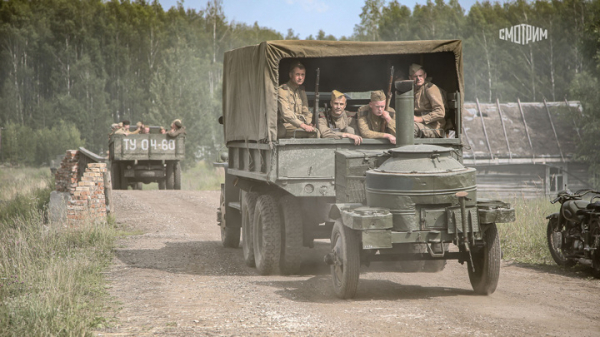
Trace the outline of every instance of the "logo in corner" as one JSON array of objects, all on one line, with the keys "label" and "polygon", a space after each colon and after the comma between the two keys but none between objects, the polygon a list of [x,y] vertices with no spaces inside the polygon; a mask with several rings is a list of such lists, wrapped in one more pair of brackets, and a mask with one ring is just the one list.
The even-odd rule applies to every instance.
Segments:
[{"label": "logo in corner", "polygon": [[547,29],[542,28],[533,26],[526,24],[520,24],[507,28],[503,28],[499,30],[499,38],[502,40],[509,41],[518,44],[524,45],[530,43],[537,42],[548,38],[548,34]]}]

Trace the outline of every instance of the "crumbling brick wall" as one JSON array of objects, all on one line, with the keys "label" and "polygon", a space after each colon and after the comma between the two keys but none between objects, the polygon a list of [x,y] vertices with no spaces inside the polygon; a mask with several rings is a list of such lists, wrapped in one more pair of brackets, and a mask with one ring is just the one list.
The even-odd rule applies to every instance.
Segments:
[{"label": "crumbling brick wall", "polygon": [[68,150],[55,174],[55,185],[56,191],[61,192],[68,192],[72,194],[77,186],[77,181],[78,161],[79,151],[75,150]]},{"label": "crumbling brick wall", "polygon": [[70,196],[67,206],[67,220],[69,224],[74,225],[84,221],[99,222],[105,221],[106,217],[105,191],[104,188],[104,176],[107,172],[105,163],[89,163],[85,169],[81,181],[77,181],[78,163],[79,151],[69,150],[55,175],[55,182],[56,190],[60,192],[69,192]]}]

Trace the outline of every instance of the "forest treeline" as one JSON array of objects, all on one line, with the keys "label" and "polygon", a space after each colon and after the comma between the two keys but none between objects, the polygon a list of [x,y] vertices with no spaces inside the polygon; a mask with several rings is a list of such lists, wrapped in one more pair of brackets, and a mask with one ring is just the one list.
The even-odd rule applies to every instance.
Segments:
[{"label": "forest treeline", "polygon": [[[124,119],[154,125],[168,126],[173,119],[181,117],[188,130],[186,149],[188,162],[212,154],[223,142],[222,131],[216,119],[221,113],[222,56],[227,50],[267,40],[301,38],[290,29],[284,35],[272,29],[230,21],[222,10],[222,0],[210,0],[202,10],[184,9],[182,4],[165,10],[157,1],[45,0],[0,0],[0,125],[2,129],[2,158],[5,162],[40,164],[63,152],[65,142],[73,142],[71,148],[82,145],[98,153],[106,152],[109,125]],[[600,140],[600,98],[598,94],[600,29],[600,0],[481,2],[466,10],[456,1],[430,0],[411,9],[396,1],[366,0],[353,34],[339,39],[369,41],[444,39],[462,39],[464,48],[465,96],[467,100],[494,101],[542,101],[582,100],[586,113],[580,157],[596,166],[600,159],[596,153]],[[547,30],[547,37],[535,43],[519,44],[499,39],[499,30],[526,23]],[[304,39],[334,40],[338,38],[321,31]]]}]

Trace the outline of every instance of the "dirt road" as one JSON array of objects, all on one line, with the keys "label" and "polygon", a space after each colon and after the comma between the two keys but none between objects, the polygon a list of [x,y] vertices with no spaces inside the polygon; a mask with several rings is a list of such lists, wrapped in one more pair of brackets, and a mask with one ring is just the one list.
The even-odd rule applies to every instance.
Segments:
[{"label": "dirt road", "polygon": [[494,294],[486,297],[473,295],[465,266],[450,260],[443,272],[433,274],[378,272],[371,268],[362,271],[357,297],[353,300],[338,300],[332,291],[329,270],[322,260],[330,242],[316,242],[314,249],[307,249],[300,276],[259,276],[254,269],[244,266],[241,249],[226,249],[221,246],[219,229],[216,224],[216,211],[219,201],[219,192],[167,191],[113,191],[117,222],[136,234],[120,241],[109,277],[111,285],[110,292],[121,304],[116,327],[96,332],[103,336],[140,336],[157,335],[182,336],[399,336],[420,334],[426,336],[470,335],[485,336],[600,336],[600,282],[584,274],[544,271],[503,263],[498,288]]}]

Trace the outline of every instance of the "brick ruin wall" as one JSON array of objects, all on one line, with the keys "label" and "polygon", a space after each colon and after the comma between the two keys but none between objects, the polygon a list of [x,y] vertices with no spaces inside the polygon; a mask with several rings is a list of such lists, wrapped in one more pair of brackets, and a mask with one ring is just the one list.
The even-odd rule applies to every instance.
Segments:
[{"label": "brick ruin wall", "polygon": [[79,160],[79,151],[73,150],[68,150],[60,166],[55,175],[55,187],[57,192],[69,192],[69,198],[66,208],[67,222],[71,225],[75,225],[85,221],[96,222],[104,222],[107,214],[106,211],[104,177],[107,172],[105,163],[88,163],[80,182],[77,180]]}]

